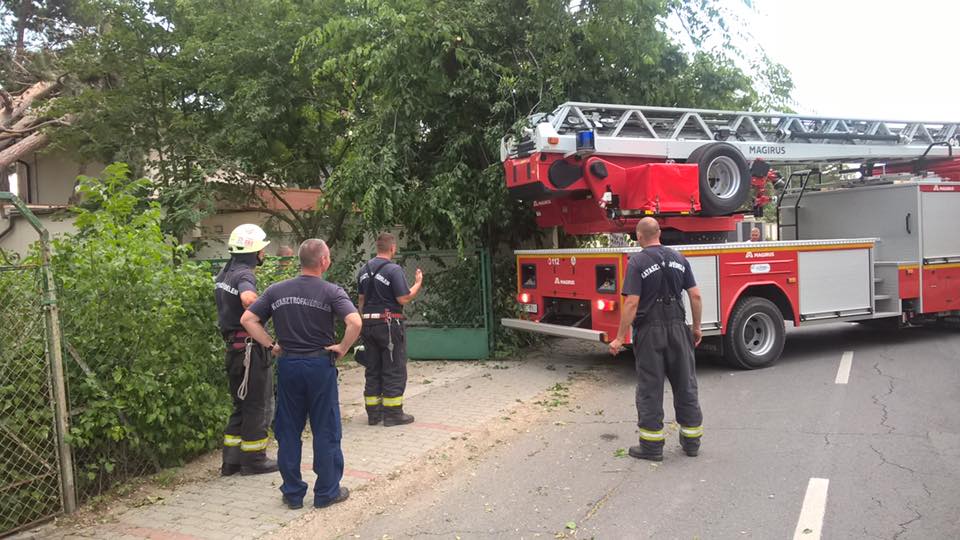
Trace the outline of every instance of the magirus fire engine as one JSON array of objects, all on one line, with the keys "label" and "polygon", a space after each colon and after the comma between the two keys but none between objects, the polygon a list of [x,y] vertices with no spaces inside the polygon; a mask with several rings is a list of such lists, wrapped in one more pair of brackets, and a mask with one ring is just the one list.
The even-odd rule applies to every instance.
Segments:
[{"label": "magirus fire engine", "polygon": [[[703,295],[703,318],[704,346],[722,354],[737,368],[760,368],[777,361],[785,343],[785,321],[800,326],[845,321],[909,324],[957,317],[960,312],[960,157],[953,154],[960,132],[959,122],[916,122],[566,102],[549,115],[534,115],[520,137],[505,137],[500,150],[510,195],[532,202],[540,227],[561,227],[569,234],[632,232],[640,217],[655,216],[664,231],[663,239],[688,257]],[[525,317],[501,321],[509,328],[606,342],[615,336],[619,320],[620,293],[629,256],[640,248],[517,250],[518,300]],[[767,191],[770,181],[775,185],[779,242],[722,243],[743,218],[740,209],[752,205],[755,212],[770,200]],[[825,165],[839,170],[833,181],[823,181]],[[786,178],[770,167],[791,166]]]}]

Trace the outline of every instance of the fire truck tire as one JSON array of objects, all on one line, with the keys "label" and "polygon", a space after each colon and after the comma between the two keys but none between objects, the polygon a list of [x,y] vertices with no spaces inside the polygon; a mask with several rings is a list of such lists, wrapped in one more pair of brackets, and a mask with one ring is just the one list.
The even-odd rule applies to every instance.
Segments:
[{"label": "fire truck tire", "polygon": [[699,167],[699,190],[702,214],[713,216],[729,215],[741,208],[749,197],[751,188],[750,174],[746,159],[736,147],[727,143],[718,142],[702,146],[693,151],[687,159],[687,163],[697,163]]},{"label": "fire truck tire", "polygon": [[783,315],[777,306],[768,299],[757,297],[747,297],[741,299],[733,309],[727,331],[724,337],[724,349],[726,360],[731,366],[742,369],[757,369],[770,366],[780,358],[785,342],[785,328]]}]

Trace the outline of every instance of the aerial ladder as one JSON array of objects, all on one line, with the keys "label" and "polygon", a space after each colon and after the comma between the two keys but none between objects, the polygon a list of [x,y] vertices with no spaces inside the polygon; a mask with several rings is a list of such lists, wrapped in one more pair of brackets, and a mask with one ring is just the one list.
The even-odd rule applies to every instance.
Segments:
[{"label": "aerial ladder", "polygon": [[682,233],[682,241],[719,241],[743,219],[743,210],[757,212],[772,198],[766,189],[769,181],[784,186],[770,165],[838,164],[865,177],[891,172],[937,175],[944,180],[960,180],[960,156],[953,155],[960,133],[960,121],[918,121],[866,119],[809,115],[567,102],[547,114],[532,115],[519,136],[506,136],[500,143],[508,190],[517,199],[532,201],[540,227],[562,227],[569,235],[632,231],[638,219],[655,215],[665,230]]}]

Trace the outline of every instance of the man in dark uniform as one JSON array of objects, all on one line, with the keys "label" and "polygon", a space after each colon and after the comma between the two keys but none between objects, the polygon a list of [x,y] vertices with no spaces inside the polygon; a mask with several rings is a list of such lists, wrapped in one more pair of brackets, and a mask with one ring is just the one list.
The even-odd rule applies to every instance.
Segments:
[{"label": "man in dark uniform", "polygon": [[233,405],[233,410],[224,432],[222,475],[271,473],[277,471],[276,461],[267,459],[265,451],[268,442],[267,427],[268,423],[267,412],[269,398],[272,393],[272,377],[270,360],[263,348],[250,339],[240,323],[241,314],[257,299],[255,268],[263,262],[264,249],[269,243],[263,230],[254,224],[244,224],[234,229],[227,242],[231,258],[215,278],[215,297],[218,310],[218,323],[227,347],[225,363]]},{"label": "man in dark uniform", "polygon": [[[344,465],[341,443],[342,430],[338,394],[336,361],[348,351],[360,334],[362,322],[356,309],[342,288],[321,278],[331,264],[329,249],[321,239],[308,239],[301,244],[298,255],[301,267],[301,276],[273,284],[242,316],[241,323],[253,338],[278,356],[278,388],[275,427],[278,444],[278,463],[283,482],[281,488],[284,504],[293,509],[301,508],[308,487],[301,477],[302,432],[309,415],[313,442],[313,469],[317,476],[314,492],[314,506],[320,508],[346,500],[349,495],[348,488],[340,486]],[[341,343],[335,343],[335,318],[343,319],[347,325]],[[278,343],[273,342],[263,326],[272,316]]]},{"label": "man in dark uniform", "polygon": [[409,288],[402,267],[392,262],[397,250],[396,237],[389,233],[381,233],[376,241],[377,255],[363,266],[358,275],[359,304],[363,319],[362,335],[366,381],[364,393],[369,425],[376,425],[382,420],[385,427],[413,423],[414,417],[403,412],[403,396],[407,382],[406,347],[403,306],[415,298],[421,290],[423,274],[418,268],[414,286]]},{"label": "man in dark uniform", "polygon": [[[637,224],[637,238],[643,250],[630,258],[621,294],[624,298],[622,316],[617,337],[609,345],[611,354],[617,355],[622,347],[629,328],[633,327],[632,339],[638,382],[636,396],[640,445],[629,448],[629,454],[636,458],[662,462],[665,437],[663,427],[663,388],[665,375],[673,390],[676,419],[680,426],[680,443],[685,453],[692,457],[698,454],[702,433],[702,413],[699,405],[694,350],[702,338],[701,324],[702,300],[689,263],[679,252],[660,244],[660,228],[656,219],[647,217]],[[692,328],[687,328],[682,299],[682,290],[687,290],[692,311]]]}]

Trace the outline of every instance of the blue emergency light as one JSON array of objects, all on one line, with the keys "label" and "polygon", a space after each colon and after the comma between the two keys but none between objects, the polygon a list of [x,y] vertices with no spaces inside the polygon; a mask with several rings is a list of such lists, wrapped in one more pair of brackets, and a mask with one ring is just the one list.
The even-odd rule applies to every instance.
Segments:
[{"label": "blue emergency light", "polygon": [[586,154],[595,152],[596,148],[595,143],[595,132],[592,130],[582,130],[576,132],[576,152],[579,154]]}]

